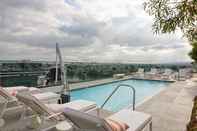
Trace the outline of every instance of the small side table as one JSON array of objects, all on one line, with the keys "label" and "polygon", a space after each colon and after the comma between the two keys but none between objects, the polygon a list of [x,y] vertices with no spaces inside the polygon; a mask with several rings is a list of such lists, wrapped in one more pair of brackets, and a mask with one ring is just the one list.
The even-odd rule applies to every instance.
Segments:
[{"label": "small side table", "polygon": [[56,130],[59,131],[72,131],[73,128],[71,124],[66,121],[63,121],[59,123],[56,125]]}]

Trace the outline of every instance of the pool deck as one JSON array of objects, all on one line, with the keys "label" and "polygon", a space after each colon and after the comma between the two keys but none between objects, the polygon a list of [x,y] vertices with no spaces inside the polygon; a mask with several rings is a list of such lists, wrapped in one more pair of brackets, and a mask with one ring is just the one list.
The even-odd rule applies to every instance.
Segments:
[{"label": "pool deck", "polygon": [[195,95],[197,95],[197,82],[193,82],[190,78],[190,80],[184,81],[179,81],[172,84],[167,88],[157,94],[140,105],[138,106],[136,110],[139,111],[147,113],[152,115],[153,123],[153,131],[185,131],[186,129],[186,125],[189,121],[190,115],[192,108],[192,101]]}]

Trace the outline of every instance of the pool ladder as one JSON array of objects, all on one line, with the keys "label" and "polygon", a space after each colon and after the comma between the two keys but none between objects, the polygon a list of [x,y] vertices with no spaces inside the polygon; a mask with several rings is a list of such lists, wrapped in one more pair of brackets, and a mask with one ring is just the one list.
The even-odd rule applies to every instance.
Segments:
[{"label": "pool ladder", "polygon": [[112,92],[107,98],[101,106],[100,109],[104,109],[103,108],[113,95],[120,87],[129,87],[129,89],[131,89],[133,93],[133,97],[132,101],[133,99],[132,109],[135,110],[135,102],[136,92],[134,87],[130,85],[124,84],[119,84]]}]

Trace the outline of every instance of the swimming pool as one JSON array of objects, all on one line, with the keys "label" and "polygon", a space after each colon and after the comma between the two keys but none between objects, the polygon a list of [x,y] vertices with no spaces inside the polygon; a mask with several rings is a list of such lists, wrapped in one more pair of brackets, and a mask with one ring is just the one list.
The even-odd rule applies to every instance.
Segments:
[{"label": "swimming pool", "polygon": [[[104,102],[105,100],[114,89],[115,87],[121,83],[122,84],[127,84],[131,85],[135,88],[136,92],[136,104],[138,104],[143,101],[143,100],[149,96],[151,96],[158,92],[158,91],[167,87],[171,82],[158,81],[144,80],[140,80],[130,79],[128,80],[127,80],[116,82],[100,85],[94,86],[89,88],[85,88],[71,91],[71,100],[83,99],[92,101],[96,102],[98,106],[101,106]],[[105,109],[113,111],[117,111],[127,106],[132,104],[131,92],[129,88],[123,88],[121,87],[111,98],[108,102],[104,107],[104,109]]]}]

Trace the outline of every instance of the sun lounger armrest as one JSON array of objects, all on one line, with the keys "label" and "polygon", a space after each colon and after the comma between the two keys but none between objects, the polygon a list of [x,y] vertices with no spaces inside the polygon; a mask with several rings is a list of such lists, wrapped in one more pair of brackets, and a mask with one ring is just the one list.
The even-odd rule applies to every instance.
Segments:
[{"label": "sun lounger armrest", "polygon": [[0,98],[0,108],[1,106],[0,111],[0,119],[1,119],[7,106],[8,102],[6,99],[2,98],[1,100]]},{"label": "sun lounger armrest", "polygon": [[55,113],[47,117],[46,119],[49,119],[62,115],[62,112],[58,113]]},{"label": "sun lounger armrest", "polygon": [[96,111],[99,109],[98,106],[96,106],[84,112],[87,113],[97,110]]}]

